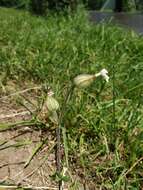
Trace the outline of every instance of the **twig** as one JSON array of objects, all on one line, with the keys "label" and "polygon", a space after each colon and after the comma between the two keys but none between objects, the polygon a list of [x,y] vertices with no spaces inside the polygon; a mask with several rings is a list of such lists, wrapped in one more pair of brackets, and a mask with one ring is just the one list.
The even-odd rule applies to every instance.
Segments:
[{"label": "twig", "polygon": [[28,106],[21,101],[19,100],[17,100],[18,104],[25,108],[28,112],[29,111],[30,114],[33,115],[33,110],[29,109]]},{"label": "twig", "polygon": [[30,104],[35,107],[37,107],[33,102],[22,94],[21,93],[21,97],[24,99]]},{"label": "twig", "polygon": [[[14,139],[25,134],[25,133],[32,132],[30,129],[30,127],[28,131],[27,129],[23,131],[20,131],[22,132],[18,134],[13,136],[7,140],[6,140],[2,142],[0,142],[0,147],[4,145],[9,142],[9,141]],[[1,131],[0,130],[0,132],[1,132]]]},{"label": "twig", "polygon": [[136,167],[137,164],[143,160],[143,157],[142,157],[138,159],[128,170],[122,173],[122,174],[116,182],[115,185],[122,179],[125,177],[126,177],[126,175],[130,173],[133,169],[135,167]]},{"label": "twig", "polygon": [[[12,114],[4,115],[4,114],[0,116],[0,121],[1,119],[12,118],[18,116],[30,115],[31,114],[30,111],[25,111],[21,112]],[[33,111],[35,111],[34,109]]]},{"label": "twig", "polygon": [[[45,162],[48,157],[50,153],[53,149],[55,146],[55,142],[50,149],[49,149],[47,154],[45,156],[43,160],[37,168],[36,168],[26,176],[21,180],[23,181],[27,178],[32,176]],[[21,182],[22,181],[18,182],[21,183]]]},{"label": "twig", "polygon": [[32,144],[31,143],[31,141],[25,142],[27,141],[22,141],[24,142],[18,142],[14,144],[7,145],[3,147],[0,148],[0,151],[8,148],[15,147],[13,148],[24,146]]},{"label": "twig", "polygon": [[18,95],[24,93],[28,91],[40,89],[42,88],[42,84],[41,86],[32,87],[21,91],[16,92],[6,96],[0,98],[0,100],[6,99],[12,96]]},{"label": "twig", "polygon": [[123,174],[123,178],[124,177],[133,170],[133,169],[139,162],[143,160],[143,157],[142,157],[136,161],[127,171]]},{"label": "twig", "polygon": [[28,167],[28,165],[29,165],[31,161],[34,157],[39,151],[47,141],[48,139],[48,137],[46,138],[41,142],[37,144],[36,148],[35,148],[30,156],[24,166],[24,168]]},{"label": "twig", "polygon": [[57,126],[56,131],[56,139],[57,143],[56,150],[56,158],[57,172],[60,173],[61,171],[61,133],[60,126],[61,125]]},{"label": "twig", "polygon": [[8,163],[0,165],[0,169],[7,166],[12,165],[18,165],[26,163],[23,161],[20,162],[14,163]]}]

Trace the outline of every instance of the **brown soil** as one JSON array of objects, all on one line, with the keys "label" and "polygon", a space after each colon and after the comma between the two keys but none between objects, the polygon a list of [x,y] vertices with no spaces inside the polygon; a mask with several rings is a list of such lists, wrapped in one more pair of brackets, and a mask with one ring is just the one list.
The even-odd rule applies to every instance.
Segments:
[{"label": "brown soil", "polygon": [[[45,135],[41,134],[41,130],[36,130],[28,126],[20,126],[16,129],[9,130],[0,132],[0,183],[5,182],[5,183],[16,184],[14,185],[20,184],[26,186],[48,186],[52,187],[57,185],[55,183],[50,176],[56,171],[55,160],[55,154],[53,148],[45,161],[43,161],[45,156],[49,150],[55,143],[52,139],[52,135],[47,131]],[[12,123],[30,120],[31,116],[27,109],[17,103],[17,99],[21,98],[20,99],[30,110],[34,110],[36,108],[32,104],[25,100],[28,99],[37,106],[37,99],[41,92],[33,90],[25,92],[26,93],[17,94],[10,96],[6,96],[14,93],[17,89],[13,83],[12,84],[8,87],[7,85],[5,89],[11,89],[9,87],[14,87],[8,92],[7,90],[3,93],[1,93],[0,102],[0,123],[6,124],[8,123]],[[33,150],[44,137],[48,136],[48,142],[44,146],[34,157],[28,166],[24,169],[24,165],[33,152]],[[13,147],[17,143],[27,143],[26,145],[22,145],[18,147]],[[23,95],[26,99],[22,97]]]},{"label": "brown soil", "polygon": [[[41,104],[44,93],[39,87],[35,87],[35,84],[31,83],[16,84],[14,81],[10,81],[4,88],[5,89],[0,89],[0,190],[2,189],[1,184],[6,184],[14,186],[23,187],[29,187],[33,189],[43,189],[42,187],[48,190],[58,190],[58,183],[51,177],[56,171],[55,143],[55,129],[51,126],[50,130],[44,131],[34,126],[19,124],[18,127],[3,131],[1,127],[4,124],[11,124],[26,121],[30,121],[37,108],[39,108],[39,104]],[[26,163],[29,159],[36,147],[47,137],[49,138],[44,145],[36,154],[31,161],[27,167],[24,167]],[[72,181],[76,183],[80,178],[78,174],[78,169],[72,177]],[[64,190],[67,190],[71,184],[70,182],[65,184],[66,186]],[[76,188],[82,190],[84,189],[82,185],[79,188],[79,184]]]}]

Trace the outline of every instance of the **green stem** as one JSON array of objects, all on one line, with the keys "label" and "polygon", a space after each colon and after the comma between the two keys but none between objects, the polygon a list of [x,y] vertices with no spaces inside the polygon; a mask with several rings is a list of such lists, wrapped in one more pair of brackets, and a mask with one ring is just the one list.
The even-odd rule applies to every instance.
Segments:
[{"label": "green stem", "polygon": [[[74,88],[73,84],[67,92],[63,106],[61,110],[61,112],[59,120],[59,124],[56,129],[57,144],[56,155],[57,172],[58,173],[60,174],[61,172],[62,167],[61,164],[61,127],[63,122],[64,116],[65,110],[66,112],[66,107],[67,103],[71,97],[72,94],[74,89]],[[61,190],[62,186],[61,188],[62,181],[59,181],[59,185],[58,189]]]},{"label": "green stem", "polygon": [[112,125],[113,129],[115,129],[116,119],[116,113],[115,115],[116,111],[115,105],[116,99],[115,86],[115,67],[113,62],[112,71],[112,77],[113,75],[112,82],[112,97],[113,107],[112,108],[113,112],[112,121]]}]

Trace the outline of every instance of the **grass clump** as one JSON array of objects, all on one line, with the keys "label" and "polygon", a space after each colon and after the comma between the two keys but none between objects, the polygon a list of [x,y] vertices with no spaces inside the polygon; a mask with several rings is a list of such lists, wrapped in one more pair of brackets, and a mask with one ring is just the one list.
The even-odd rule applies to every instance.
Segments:
[{"label": "grass clump", "polygon": [[64,134],[66,134],[66,149],[68,153],[69,167],[74,166],[73,172],[98,189],[141,189],[143,174],[142,162],[143,148],[143,119],[142,115],[143,101],[143,38],[132,32],[110,24],[102,24],[94,25],[88,22],[87,15],[82,11],[69,16],[57,15],[50,15],[45,18],[35,17],[26,12],[19,12],[12,9],[6,9],[0,8],[0,23],[1,27],[0,34],[0,74],[1,90],[8,80],[13,80],[20,84],[24,80],[32,80],[38,83],[47,83],[53,88],[56,97],[61,106],[65,100],[65,95],[71,87],[74,76],[81,74],[95,74],[104,67],[109,71],[110,79],[109,83],[105,84],[102,80],[98,79],[89,87],[85,89],[80,89],[75,88],[71,97],[67,102],[61,126],[65,129]]}]

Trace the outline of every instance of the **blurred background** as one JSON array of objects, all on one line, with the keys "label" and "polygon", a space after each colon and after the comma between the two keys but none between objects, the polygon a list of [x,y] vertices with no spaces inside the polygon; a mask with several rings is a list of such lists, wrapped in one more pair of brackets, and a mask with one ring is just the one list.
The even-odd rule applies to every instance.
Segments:
[{"label": "blurred background", "polygon": [[78,7],[77,6],[82,4],[87,10],[105,10],[112,11],[135,12],[142,12],[143,10],[143,0],[51,0],[11,0],[0,0],[0,6],[11,7],[18,8],[22,8],[30,10],[37,14],[46,14],[48,10],[60,11],[64,9],[69,10],[74,10]]}]

